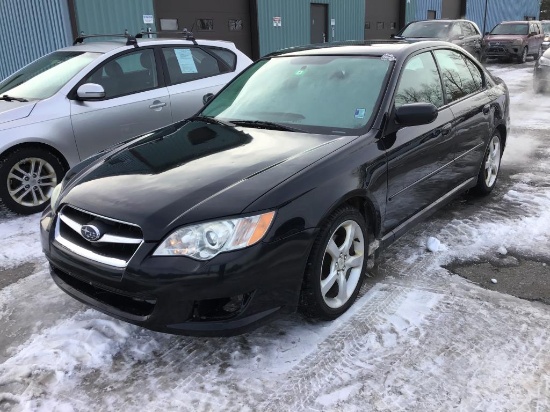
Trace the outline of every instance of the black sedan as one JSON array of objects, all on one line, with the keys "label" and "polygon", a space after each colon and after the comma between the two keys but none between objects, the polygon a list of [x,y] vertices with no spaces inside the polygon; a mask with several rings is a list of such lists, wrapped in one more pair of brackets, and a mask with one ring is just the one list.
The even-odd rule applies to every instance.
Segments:
[{"label": "black sedan", "polygon": [[549,90],[550,82],[550,49],[549,49],[536,61],[534,71],[533,86],[536,93],[542,93]]},{"label": "black sedan", "polygon": [[243,332],[277,316],[300,309],[316,318],[335,319],[349,308],[358,294],[369,261],[403,234],[406,230],[460,193],[470,189],[486,195],[495,187],[508,132],[510,102],[505,84],[490,74],[461,48],[442,42],[385,42],[296,49],[268,56],[252,65],[224,89],[195,117],[155,131],[88,159],[71,170],[52,196],[52,203],[41,219],[42,244],[56,284],[71,296],[117,318],[161,332],[196,335],[229,335]]}]

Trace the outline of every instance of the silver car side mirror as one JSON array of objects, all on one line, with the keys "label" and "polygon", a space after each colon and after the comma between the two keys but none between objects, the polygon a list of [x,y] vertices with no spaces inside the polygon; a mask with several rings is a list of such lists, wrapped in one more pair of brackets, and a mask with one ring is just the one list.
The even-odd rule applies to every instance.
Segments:
[{"label": "silver car side mirror", "polygon": [[79,99],[83,101],[92,100],[97,100],[105,98],[105,90],[101,85],[93,83],[87,83],[80,86],[77,90],[77,95]]}]

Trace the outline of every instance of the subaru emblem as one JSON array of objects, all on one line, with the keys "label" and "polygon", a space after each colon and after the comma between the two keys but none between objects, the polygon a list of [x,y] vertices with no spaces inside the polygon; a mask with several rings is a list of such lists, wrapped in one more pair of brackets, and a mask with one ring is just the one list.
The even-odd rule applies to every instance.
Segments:
[{"label": "subaru emblem", "polygon": [[98,228],[96,226],[92,225],[83,225],[81,228],[80,232],[83,238],[89,241],[93,242],[98,240],[101,238],[102,234]]}]

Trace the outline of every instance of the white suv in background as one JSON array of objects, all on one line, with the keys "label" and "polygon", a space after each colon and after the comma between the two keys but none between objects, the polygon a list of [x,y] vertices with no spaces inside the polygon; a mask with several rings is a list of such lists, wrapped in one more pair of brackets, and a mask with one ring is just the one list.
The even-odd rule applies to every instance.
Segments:
[{"label": "white suv in background", "polygon": [[54,189],[69,168],[94,153],[136,136],[190,117],[203,106],[203,97],[210,93],[214,94],[252,62],[230,42],[197,40],[189,36],[185,39],[151,38],[138,38],[125,35],[126,41],[84,42],[86,36],[76,39],[74,45],[51,53],[26,66],[0,83],[0,203],[15,213],[29,214],[38,212],[45,208]]}]

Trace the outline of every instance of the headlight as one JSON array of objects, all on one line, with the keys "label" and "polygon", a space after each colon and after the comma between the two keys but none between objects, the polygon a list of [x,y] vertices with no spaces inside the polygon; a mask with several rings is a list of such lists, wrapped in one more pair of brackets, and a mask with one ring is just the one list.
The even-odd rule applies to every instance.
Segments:
[{"label": "headlight", "polygon": [[264,237],[272,222],[275,212],[274,211],[254,216],[210,222],[183,227],[175,231],[162,242],[152,255],[159,256],[187,256],[199,260],[208,260],[223,252],[240,249],[253,245]]},{"label": "headlight", "polygon": [[57,205],[57,202],[61,191],[62,185],[63,184],[58,184],[54,189],[52,193],[50,201],[51,201],[51,207],[53,212],[55,213]]},{"label": "headlight", "polygon": [[539,59],[539,64],[543,66],[550,66],[550,59],[549,59],[545,57],[541,56]]},{"label": "headlight", "polygon": [[545,42],[549,42],[550,40],[550,36],[545,36],[543,41]]}]

